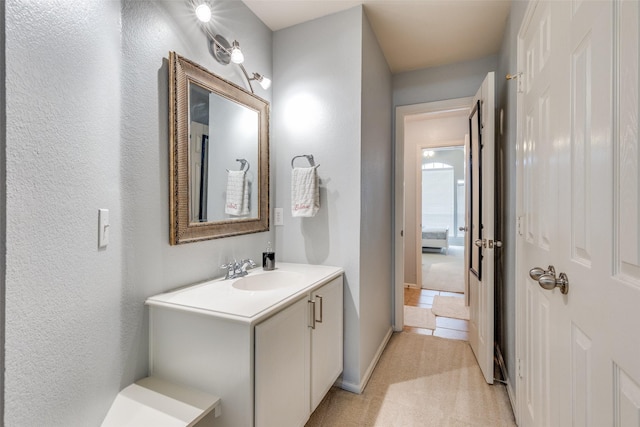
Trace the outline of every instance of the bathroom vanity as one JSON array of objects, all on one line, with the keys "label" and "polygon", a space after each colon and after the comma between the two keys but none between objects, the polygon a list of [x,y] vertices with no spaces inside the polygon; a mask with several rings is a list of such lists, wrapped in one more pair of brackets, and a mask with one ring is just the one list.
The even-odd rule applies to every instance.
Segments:
[{"label": "bathroom vanity", "polygon": [[150,315],[150,375],[221,396],[221,416],[215,419],[215,426],[228,427],[250,426],[261,427],[302,427],[343,369],[343,270],[337,267],[279,263],[275,271],[253,270],[246,276],[238,279],[210,281],[151,297],[146,301]]}]

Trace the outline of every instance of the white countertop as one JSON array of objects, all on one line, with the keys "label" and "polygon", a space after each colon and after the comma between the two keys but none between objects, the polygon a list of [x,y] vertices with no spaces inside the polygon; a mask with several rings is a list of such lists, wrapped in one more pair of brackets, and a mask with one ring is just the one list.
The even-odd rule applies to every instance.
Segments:
[{"label": "white countertop", "polygon": [[289,286],[271,290],[259,290],[253,291],[237,289],[233,286],[234,282],[242,279],[219,279],[205,282],[181,288],[177,290],[153,296],[146,300],[146,304],[152,307],[161,307],[194,312],[245,322],[254,322],[273,309],[291,301],[340,275],[344,272],[342,268],[330,266],[286,263],[278,262],[274,271],[264,271],[259,267],[249,271],[249,276],[267,275],[274,272],[289,272],[299,274],[299,279]]}]

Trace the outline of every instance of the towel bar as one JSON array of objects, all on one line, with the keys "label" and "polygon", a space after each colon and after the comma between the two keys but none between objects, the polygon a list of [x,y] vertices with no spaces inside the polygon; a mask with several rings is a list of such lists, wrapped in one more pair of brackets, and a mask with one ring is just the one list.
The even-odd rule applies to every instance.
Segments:
[{"label": "towel bar", "polygon": [[[236,161],[241,163],[240,168],[241,172],[243,169],[246,173],[250,168],[250,164],[246,159],[242,159],[236,159]],[[244,170],[245,164],[246,166],[246,170]],[[227,172],[229,172],[229,169],[226,169]]]},{"label": "towel bar", "polygon": [[319,167],[320,165],[321,164],[316,165],[314,160],[314,156],[311,154],[308,155],[304,154],[302,155],[294,156],[291,161],[291,166],[293,170],[294,166],[294,163],[295,159],[303,157],[306,157],[311,167]]}]

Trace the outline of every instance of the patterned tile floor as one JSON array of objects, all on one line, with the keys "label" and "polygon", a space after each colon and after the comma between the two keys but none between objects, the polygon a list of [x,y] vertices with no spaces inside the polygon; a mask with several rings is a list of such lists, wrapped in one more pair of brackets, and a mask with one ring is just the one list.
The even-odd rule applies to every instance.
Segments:
[{"label": "patterned tile floor", "polygon": [[[426,335],[432,335],[444,338],[462,340],[468,341],[468,332],[469,328],[468,321],[457,319],[438,316],[436,318],[436,330],[404,326],[403,331]],[[404,305],[428,308],[432,308],[434,297],[437,295],[458,297],[463,298],[463,294],[439,291],[406,287],[404,291]]]}]

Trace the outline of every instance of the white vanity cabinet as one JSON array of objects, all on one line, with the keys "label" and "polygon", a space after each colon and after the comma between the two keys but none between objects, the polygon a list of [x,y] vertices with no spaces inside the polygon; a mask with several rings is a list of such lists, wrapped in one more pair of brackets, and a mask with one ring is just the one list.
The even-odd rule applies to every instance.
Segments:
[{"label": "white vanity cabinet", "polygon": [[343,281],[341,276],[311,292],[304,298],[259,324],[255,328],[255,427],[298,427],[304,425],[312,411],[316,408],[342,371],[343,362]]},{"label": "white vanity cabinet", "polygon": [[[147,300],[150,316],[150,375],[220,396],[221,417],[215,419],[215,427],[302,427],[342,371],[343,345],[343,270],[335,267],[279,263],[278,270],[297,273],[300,281],[292,286],[272,291],[239,291],[233,280],[219,280],[192,286],[152,297]],[[256,271],[254,275],[266,274],[270,272]]]},{"label": "white vanity cabinet", "polygon": [[343,370],[343,277],[336,279],[319,289],[311,293],[311,300],[315,302],[316,318],[315,327],[311,331],[311,411],[315,410]]}]

